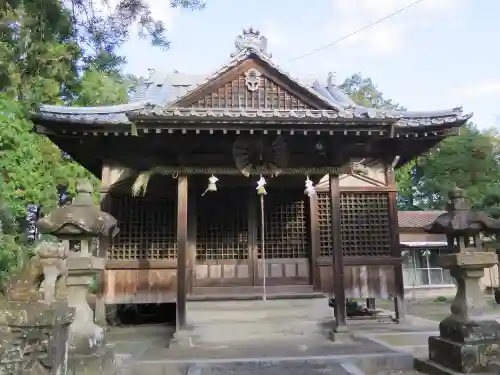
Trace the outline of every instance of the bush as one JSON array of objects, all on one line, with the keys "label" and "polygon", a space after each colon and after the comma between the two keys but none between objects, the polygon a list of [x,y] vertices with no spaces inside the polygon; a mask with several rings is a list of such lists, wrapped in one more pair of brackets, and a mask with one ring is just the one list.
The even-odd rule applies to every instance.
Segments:
[{"label": "bush", "polygon": [[0,234],[0,287],[3,291],[3,287],[11,275],[20,269],[29,255],[29,251],[17,242],[16,235]]},{"label": "bush", "polygon": [[443,303],[448,301],[448,299],[446,297],[442,296],[438,296],[434,301],[434,302]]}]

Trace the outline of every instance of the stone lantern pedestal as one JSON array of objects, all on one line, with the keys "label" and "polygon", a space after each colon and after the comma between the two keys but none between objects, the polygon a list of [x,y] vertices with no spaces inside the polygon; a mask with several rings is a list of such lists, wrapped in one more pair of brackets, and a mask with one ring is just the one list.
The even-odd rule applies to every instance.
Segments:
[{"label": "stone lantern pedestal", "polygon": [[440,323],[439,328],[440,336],[429,337],[429,360],[416,360],[417,369],[426,373],[439,375],[452,374],[471,374],[496,375],[500,374],[500,324],[497,320],[489,318],[485,313],[486,301],[480,286],[480,280],[484,275],[484,269],[489,268],[498,263],[497,253],[483,251],[479,233],[483,232],[500,233],[500,221],[488,217],[485,213],[472,211],[464,199],[463,192],[457,189],[450,194],[450,201],[448,212],[442,215],[428,228],[427,232],[447,234],[449,253],[441,255],[438,259],[439,266],[445,269],[449,269],[457,284],[457,294],[451,305],[451,314]]},{"label": "stone lantern pedestal", "polygon": [[72,253],[68,259],[68,276],[67,280],[68,296],[68,305],[75,309],[75,317],[73,322],[70,327],[69,354],[68,368],[70,373],[78,373],[79,368],[95,369],[91,373],[106,373],[114,364],[114,352],[106,345],[104,328],[97,325],[94,321],[94,314],[87,301],[87,296],[89,288],[92,283],[94,276],[104,270],[104,259],[90,255],[84,256],[80,256],[76,253]]},{"label": "stone lantern pedestal", "polygon": [[[11,278],[5,285],[5,293],[6,301],[0,301],[0,374],[27,374],[66,375],[68,359],[69,326],[72,322],[74,317],[74,309],[70,308],[66,300],[66,262],[68,254],[66,248],[60,244],[43,243],[37,247],[35,255],[26,263],[19,274]],[[42,278],[44,282],[43,292],[39,289]]]},{"label": "stone lantern pedestal", "polygon": [[480,280],[484,274],[484,268],[489,268],[497,263],[497,254],[488,252],[480,252],[476,253],[465,253],[442,255],[438,261],[440,266],[450,269],[452,275],[457,281],[457,293],[451,307],[451,315],[443,320],[439,326],[440,336],[429,338],[429,361],[426,366],[431,373],[443,373],[441,367],[460,373],[500,373],[500,323],[493,319],[487,319],[483,316],[486,303],[480,288]]},{"label": "stone lantern pedestal", "polygon": [[70,250],[67,262],[67,297],[68,305],[75,310],[74,319],[70,326],[68,374],[72,375],[81,373],[90,374],[104,374],[113,372],[114,362],[114,353],[105,343],[105,329],[94,323],[94,314],[87,301],[87,295],[94,277],[105,269],[105,259],[94,256],[92,247],[93,239],[114,236],[118,232],[116,220],[93,204],[92,185],[87,181],[83,181],[77,184],[77,195],[71,204],[61,207],[37,222],[38,227],[42,233],[54,235],[67,244],[78,242],[79,246]]}]

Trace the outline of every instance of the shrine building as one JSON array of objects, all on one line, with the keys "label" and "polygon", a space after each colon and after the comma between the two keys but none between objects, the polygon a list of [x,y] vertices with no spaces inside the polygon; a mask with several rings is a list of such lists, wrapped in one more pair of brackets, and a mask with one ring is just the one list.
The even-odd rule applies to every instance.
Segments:
[{"label": "shrine building", "polygon": [[[455,135],[471,115],[463,113],[461,108],[431,111],[400,111],[368,108],[358,105],[329,79],[309,82],[293,78],[276,65],[267,49],[267,40],[257,31],[250,28],[237,37],[234,51],[220,69],[208,76],[196,76],[177,73],[162,75],[153,73],[143,89],[137,91],[127,104],[96,107],[74,107],[42,105],[33,116],[37,132],[44,135],[101,180],[101,206],[118,219],[120,232],[113,240],[101,241],[100,255],[107,259],[100,301],[108,305],[177,302],[178,325],[186,325],[186,301],[192,299],[225,299],[262,296],[304,296],[325,293],[335,296],[337,325],[345,325],[345,298],[394,298],[396,314],[402,316],[404,292],[401,250],[398,229],[394,170],[433,147],[447,136]],[[133,182],[149,181],[139,195],[132,195]]]}]

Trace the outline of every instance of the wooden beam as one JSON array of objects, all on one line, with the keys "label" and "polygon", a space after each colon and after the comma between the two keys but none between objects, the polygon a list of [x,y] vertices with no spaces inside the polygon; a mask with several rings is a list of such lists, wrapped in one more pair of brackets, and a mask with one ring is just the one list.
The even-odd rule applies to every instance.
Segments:
[{"label": "wooden beam", "polygon": [[313,286],[313,291],[321,291],[321,284],[320,271],[317,262],[320,256],[320,234],[318,213],[317,202],[317,194],[309,199],[309,218],[310,228],[309,232],[310,238],[310,279]]},{"label": "wooden beam", "polygon": [[[401,254],[398,219],[397,200],[397,192],[393,191],[388,192],[389,217],[391,249],[392,256],[395,258],[401,258]],[[406,319],[406,312],[404,300],[404,286],[402,264],[394,264],[394,276],[396,296],[394,298],[395,318],[399,321]],[[389,164],[386,170],[388,182],[390,186],[396,186],[394,169]]]},{"label": "wooden beam", "polygon": [[177,332],[186,328],[187,321],[186,316],[187,288],[187,272],[188,234],[188,177],[184,175],[178,175],[177,210],[177,280],[176,318],[176,328]]},{"label": "wooden beam", "polygon": [[[384,266],[400,265],[402,262],[401,257],[396,258],[394,257],[383,257],[361,256],[347,256],[343,258],[343,266]],[[317,260],[317,266],[325,266],[332,265],[332,258],[328,257],[322,257]]]},{"label": "wooden beam", "polygon": [[338,331],[346,329],[346,307],[344,283],[344,269],[342,248],[341,235],[341,203],[340,199],[339,174],[329,174],[330,184],[330,196],[331,218],[332,252],[333,256],[332,260],[333,264],[334,282],[335,306],[335,317]]}]

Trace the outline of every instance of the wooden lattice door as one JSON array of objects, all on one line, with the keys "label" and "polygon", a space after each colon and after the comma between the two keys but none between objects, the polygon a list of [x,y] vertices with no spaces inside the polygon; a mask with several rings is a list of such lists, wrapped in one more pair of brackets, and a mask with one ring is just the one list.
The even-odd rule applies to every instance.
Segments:
[{"label": "wooden lattice door", "polygon": [[207,286],[251,286],[253,282],[253,274],[249,254],[248,195],[246,189],[232,189],[228,191],[221,191],[214,194],[209,194],[199,197],[197,204],[197,221],[196,260],[194,280],[194,286],[198,287]]},{"label": "wooden lattice door", "polygon": [[280,191],[272,191],[264,197],[264,225],[265,229],[264,258],[262,251],[260,229],[261,218],[258,214],[257,251],[256,284],[261,286],[265,269],[266,273],[266,282],[270,285],[293,285],[310,283],[309,272],[309,258],[308,210],[307,199],[302,190],[284,190]]}]

